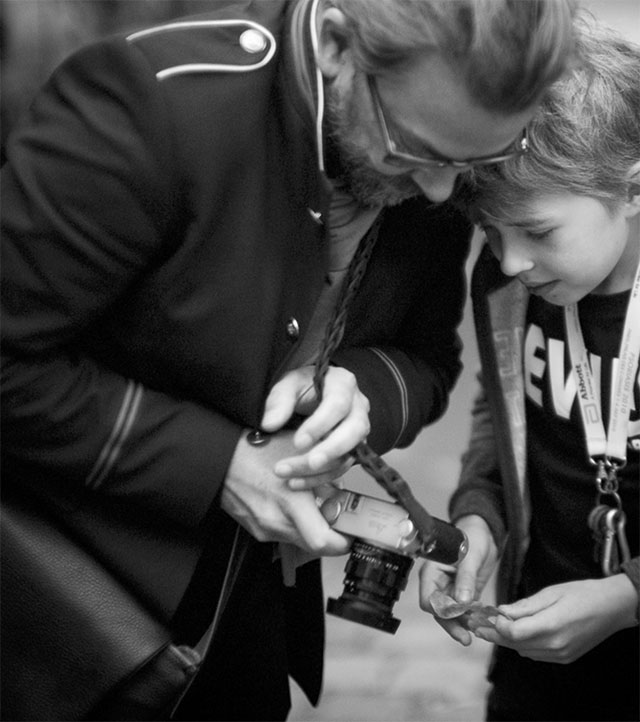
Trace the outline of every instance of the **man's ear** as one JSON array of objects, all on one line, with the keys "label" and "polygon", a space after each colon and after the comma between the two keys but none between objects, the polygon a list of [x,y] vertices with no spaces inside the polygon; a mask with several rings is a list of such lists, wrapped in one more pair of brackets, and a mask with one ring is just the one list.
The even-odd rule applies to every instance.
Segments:
[{"label": "man's ear", "polygon": [[346,61],[350,54],[349,35],[346,18],[340,9],[330,6],[321,4],[318,10],[317,21],[318,46],[316,59],[321,72],[326,79],[333,80],[343,68]]}]

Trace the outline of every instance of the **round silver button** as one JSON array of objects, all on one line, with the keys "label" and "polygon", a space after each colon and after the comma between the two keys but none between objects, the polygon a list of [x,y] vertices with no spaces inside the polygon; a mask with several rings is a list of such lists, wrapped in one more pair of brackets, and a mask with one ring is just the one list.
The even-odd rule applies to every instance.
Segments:
[{"label": "round silver button", "polygon": [[267,45],[267,41],[264,35],[255,29],[248,29],[241,34],[239,40],[241,46],[246,52],[254,54],[263,51]]},{"label": "round silver button", "polygon": [[297,340],[300,334],[300,330],[298,321],[293,316],[286,322],[286,333],[288,338],[292,340]]}]

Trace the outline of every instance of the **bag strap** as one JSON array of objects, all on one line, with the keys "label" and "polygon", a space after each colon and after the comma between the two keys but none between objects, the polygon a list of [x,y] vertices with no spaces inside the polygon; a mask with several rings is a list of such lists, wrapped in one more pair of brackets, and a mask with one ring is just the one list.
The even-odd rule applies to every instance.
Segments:
[{"label": "bag strap", "polygon": [[[212,621],[194,648],[201,658],[200,669],[209,651],[216,632],[239,573],[244,558],[248,548],[248,537],[242,533],[239,524],[236,529],[224,577],[221,591]],[[198,673],[192,676],[177,700],[168,719],[172,719],[177,709],[193,683]]]}]

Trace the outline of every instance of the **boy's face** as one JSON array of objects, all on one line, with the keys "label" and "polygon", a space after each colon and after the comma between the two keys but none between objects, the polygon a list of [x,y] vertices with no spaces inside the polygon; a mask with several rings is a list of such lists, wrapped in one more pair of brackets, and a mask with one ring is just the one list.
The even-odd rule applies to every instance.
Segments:
[{"label": "boy's face", "polygon": [[589,293],[610,294],[625,290],[631,287],[640,254],[640,229],[638,205],[632,202],[622,204],[615,212],[611,212],[599,201],[593,198],[568,194],[564,195],[541,196],[531,201],[522,217],[508,225],[493,220],[482,225],[491,249],[499,261],[503,272],[509,276],[516,276],[531,292],[556,305],[567,305],[578,301]]}]

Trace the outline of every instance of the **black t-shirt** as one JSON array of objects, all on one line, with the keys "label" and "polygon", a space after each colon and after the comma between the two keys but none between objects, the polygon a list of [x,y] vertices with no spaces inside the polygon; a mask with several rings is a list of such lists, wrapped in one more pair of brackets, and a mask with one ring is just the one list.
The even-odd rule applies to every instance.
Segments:
[{"label": "black t-shirt", "polygon": [[[529,303],[525,341],[525,380],[528,435],[528,473],[532,505],[531,542],[525,565],[521,593],[529,595],[548,585],[571,580],[602,577],[602,571],[594,556],[594,543],[586,520],[596,501],[595,468],[589,461],[580,410],[572,375],[564,324],[564,309],[533,296]],[[589,295],[579,303],[579,317],[596,384],[600,390],[603,419],[606,431],[609,415],[612,365],[617,359],[629,294],[625,292],[608,296]],[[639,478],[638,449],[640,442],[640,396],[639,379],[636,373],[630,418],[626,467],[619,472],[620,486],[619,492],[627,519],[627,534],[632,558],[638,555]]]}]

